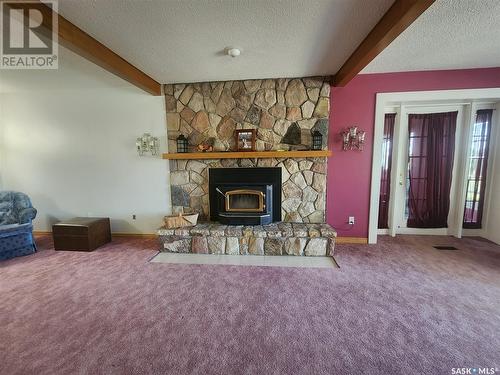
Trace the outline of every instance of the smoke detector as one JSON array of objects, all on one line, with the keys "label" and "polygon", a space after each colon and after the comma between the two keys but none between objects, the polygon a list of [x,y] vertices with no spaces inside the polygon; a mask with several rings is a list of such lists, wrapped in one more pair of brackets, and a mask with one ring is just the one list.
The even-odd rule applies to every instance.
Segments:
[{"label": "smoke detector", "polygon": [[226,54],[234,58],[240,55],[241,54],[241,50],[237,48],[227,47],[226,48]]}]

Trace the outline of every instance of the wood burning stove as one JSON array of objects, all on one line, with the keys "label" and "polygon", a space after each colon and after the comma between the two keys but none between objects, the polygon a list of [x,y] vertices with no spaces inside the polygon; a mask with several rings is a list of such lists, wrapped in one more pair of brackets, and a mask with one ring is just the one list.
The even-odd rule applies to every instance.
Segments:
[{"label": "wood burning stove", "polygon": [[281,221],[281,168],[210,168],[209,173],[210,220],[232,225],[260,225],[267,224],[277,221]]}]

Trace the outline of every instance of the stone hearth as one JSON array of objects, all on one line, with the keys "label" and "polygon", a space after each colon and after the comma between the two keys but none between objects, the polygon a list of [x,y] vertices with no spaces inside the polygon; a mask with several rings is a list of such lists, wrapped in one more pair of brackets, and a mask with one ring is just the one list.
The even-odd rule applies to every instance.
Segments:
[{"label": "stone hearth", "polygon": [[282,222],[263,226],[229,226],[212,223],[202,223],[195,226],[175,229],[168,229],[162,228],[158,230],[159,239],[162,246],[161,252],[190,253],[241,255],[284,255],[307,256],[333,256],[336,236],[335,230],[329,224],[318,224],[286,223]]}]

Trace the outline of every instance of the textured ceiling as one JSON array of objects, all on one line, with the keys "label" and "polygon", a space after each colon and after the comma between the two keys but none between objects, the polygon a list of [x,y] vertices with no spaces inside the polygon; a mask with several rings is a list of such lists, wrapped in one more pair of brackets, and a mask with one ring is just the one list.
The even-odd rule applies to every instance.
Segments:
[{"label": "textured ceiling", "polygon": [[[296,77],[334,74],[392,4],[393,0],[154,0],[147,1],[131,0],[65,0],[59,2],[59,12],[76,25],[161,83],[263,78]],[[223,49],[228,46],[239,47],[242,51],[241,57],[233,58],[223,55]]]},{"label": "textured ceiling", "polygon": [[489,67],[500,67],[500,0],[438,0],[364,69],[362,73],[371,73],[407,71],[472,68]]}]

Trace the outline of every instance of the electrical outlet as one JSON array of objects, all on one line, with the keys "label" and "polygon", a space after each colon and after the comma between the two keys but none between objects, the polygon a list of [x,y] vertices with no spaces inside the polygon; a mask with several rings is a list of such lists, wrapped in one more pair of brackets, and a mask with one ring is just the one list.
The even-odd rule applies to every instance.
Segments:
[{"label": "electrical outlet", "polygon": [[132,216],[133,221],[134,220],[136,220],[136,216],[134,213]]},{"label": "electrical outlet", "polygon": [[355,223],[355,218],[354,216],[350,216],[348,219],[348,223],[351,225],[354,225]]}]

